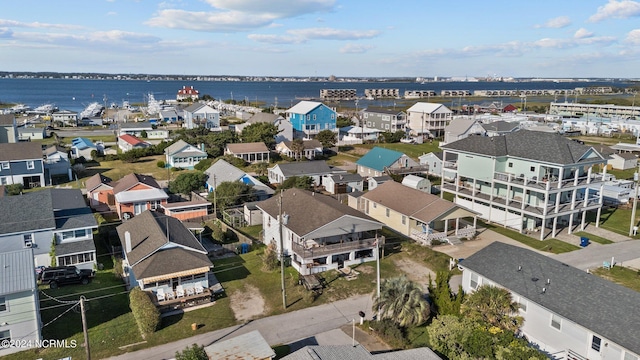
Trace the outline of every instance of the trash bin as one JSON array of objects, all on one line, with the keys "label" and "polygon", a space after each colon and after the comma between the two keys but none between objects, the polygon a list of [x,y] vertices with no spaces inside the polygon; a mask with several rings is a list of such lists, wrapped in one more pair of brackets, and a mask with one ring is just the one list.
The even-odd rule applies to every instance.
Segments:
[{"label": "trash bin", "polygon": [[580,246],[582,247],[586,247],[589,243],[589,238],[585,237],[581,237],[580,240]]}]

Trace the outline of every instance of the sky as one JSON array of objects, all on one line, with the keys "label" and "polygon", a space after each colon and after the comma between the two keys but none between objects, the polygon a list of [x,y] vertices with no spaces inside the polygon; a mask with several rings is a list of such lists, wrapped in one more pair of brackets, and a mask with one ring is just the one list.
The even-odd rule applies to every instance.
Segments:
[{"label": "sky", "polygon": [[18,0],[0,11],[0,71],[93,72],[119,74],[207,75],[346,77],[447,77],[640,78],[640,1],[624,0],[547,0],[525,1],[503,0],[394,0],[104,0]]}]

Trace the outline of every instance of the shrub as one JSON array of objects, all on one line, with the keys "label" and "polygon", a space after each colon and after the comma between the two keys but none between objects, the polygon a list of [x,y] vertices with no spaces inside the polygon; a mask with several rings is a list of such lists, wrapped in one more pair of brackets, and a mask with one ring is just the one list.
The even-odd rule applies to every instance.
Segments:
[{"label": "shrub", "polygon": [[195,165],[194,168],[194,169],[198,170],[203,171],[207,170],[211,165],[214,159],[210,158],[208,158],[203,160],[202,160]]},{"label": "shrub", "polygon": [[112,256],[114,275],[117,279],[123,279],[124,277],[124,270],[122,264],[122,260],[121,258],[117,258],[114,256]]},{"label": "shrub", "polygon": [[175,355],[175,360],[208,360],[209,358],[205,350],[204,351],[204,346],[199,346],[195,343],[190,347],[186,347],[182,352],[178,351]]},{"label": "shrub", "polygon": [[19,184],[14,184],[6,185],[5,188],[7,192],[8,195],[12,196],[21,194],[24,188],[23,184],[17,183]]},{"label": "shrub", "polygon": [[166,165],[164,161],[161,160],[156,163],[156,164],[158,168],[165,168],[165,164]]},{"label": "shrub", "polygon": [[181,171],[182,169],[178,167],[171,167],[171,171],[174,172]]},{"label": "shrub", "polygon": [[160,323],[160,314],[158,310],[153,304],[149,295],[138,287],[136,287],[131,290],[129,295],[130,301],[130,307],[140,331],[142,337],[144,338],[155,331]]},{"label": "shrub", "polygon": [[403,331],[395,322],[390,319],[385,319],[378,321],[372,321],[368,324],[374,331],[380,337],[387,343],[391,346],[395,348],[404,348],[406,345],[406,340]]}]

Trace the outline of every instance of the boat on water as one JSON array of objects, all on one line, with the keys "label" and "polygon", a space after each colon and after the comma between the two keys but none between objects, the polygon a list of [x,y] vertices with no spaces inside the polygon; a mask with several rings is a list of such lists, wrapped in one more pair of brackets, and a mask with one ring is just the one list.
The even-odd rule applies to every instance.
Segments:
[{"label": "boat on water", "polygon": [[104,110],[104,106],[102,105],[98,102],[93,102],[88,105],[85,108],[80,114],[80,119],[87,118],[96,117],[100,116],[103,110]]},{"label": "boat on water", "polygon": [[31,110],[27,110],[26,113],[30,114],[41,115],[49,115],[54,112],[58,110],[58,107],[53,104],[47,103],[49,104],[44,104],[37,107]]},{"label": "boat on water", "polygon": [[5,114],[18,114],[25,113],[30,110],[31,110],[31,108],[24,104],[15,104],[15,105],[9,108],[7,108],[3,109],[2,113]]}]

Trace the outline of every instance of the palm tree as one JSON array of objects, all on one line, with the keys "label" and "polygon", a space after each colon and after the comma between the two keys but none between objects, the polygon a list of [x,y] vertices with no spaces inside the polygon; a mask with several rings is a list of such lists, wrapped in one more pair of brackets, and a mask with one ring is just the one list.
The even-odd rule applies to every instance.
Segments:
[{"label": "palm tree", "polygon": [[479,286],[476,291],[467,297],[461,307],[461,311],[464,316],[485,321],[492,325],[506,330],[515,331],[521,326],[523,320],[522,317],[516,315],[519,307],[518,303],[513,301],[510,293],[505,289],[487,285]]},{"label": "palm tree", "polygon": [[304,143],[302,139],[297,138],[292,141],[291,145],[291,149],[294,154],[294,159],[298,160],[302,158],[301,154],[304,152]]},{"label": "palm tree", "polygon": [[385,280],[381,285],[380,299],[374,297],[373,312],[380,310],[380,319],[390,319],[400,326],[404,327],[410,325],[419,325],[423,323],[428,319],[430,312],[430,307],[424,296],[422,289],[415,283],[409,280],[404,275],[402,276]]}]

